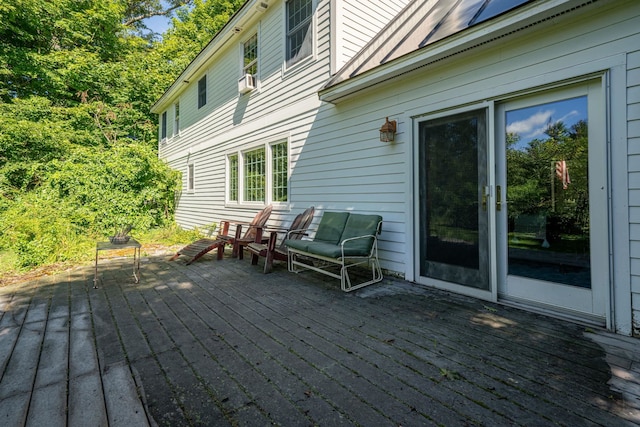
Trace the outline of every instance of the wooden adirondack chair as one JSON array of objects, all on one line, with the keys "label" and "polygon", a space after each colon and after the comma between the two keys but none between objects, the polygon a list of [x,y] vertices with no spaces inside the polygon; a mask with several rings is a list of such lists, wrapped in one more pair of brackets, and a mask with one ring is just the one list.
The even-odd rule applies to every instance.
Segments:
[{"label": "wooden adirondack chair", "polygon": [[[181,254],[191,258],[186,262],[187,266],[207,253],[214,249],[218,248],[217,257],[218,260],[222,259],[224,253],[225,245],[229,244],[233,245],[233,255],[238,254],[239,241],[249,239],[254,242],[258,227],[264,227],[272,211],[272,206],[270,205],[259,212],[249,224],[226,220],[220,221],[220,231],[216,238],[206,238],[200,239],[184,247],[171,257],[169,261],[177,259]],[[233,235],[229,234],[230,226],[235,225],[235,232]],[[243,224],[247,226],[244,236],[242,234]]]},{"label": "wooden adirondack chair", "polygon": [[[296,216],[288,229],[276,229],[264,230],[258,226],[255,241],[246,245],[248,250],[252,253],[252,265],[257,265],[259,257],[265,257],[264,273],[272,272],[273,260],[288,261],[287,249],[283,243],[286,239],[301,239],[305,234],[313,219],[314,213],[314,208],[313,206]],[[270,232],[268,242],[264,242],[263,238],[265,230]],[[278,239],[281,235],[280,243],[278,245]]]}]

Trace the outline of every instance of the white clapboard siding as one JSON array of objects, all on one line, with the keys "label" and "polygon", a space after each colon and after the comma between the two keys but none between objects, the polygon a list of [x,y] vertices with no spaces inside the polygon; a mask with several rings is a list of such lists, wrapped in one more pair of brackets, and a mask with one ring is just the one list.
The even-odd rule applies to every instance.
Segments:
[{"label": "white clapboard siding", "polygon": [[631,243],[630,247],[631,259],[631,285],[632,299],[633,321],[636,331],[640,333],[640,49],[627,53],[627,71],[626,75],[627,85],[628,142],[629,160],[629,178],[630,232]]},{"label": "white clapboard siding", "polygon": [[340,8],[339,17],[342,30],[340,39],[338,42],[340,46],[338,62],[338,68],[343,65],[357,53],[390,21],[410,2],[407,0],[397,1],[362,0],[358,2],[342,1],[337,2]]}]

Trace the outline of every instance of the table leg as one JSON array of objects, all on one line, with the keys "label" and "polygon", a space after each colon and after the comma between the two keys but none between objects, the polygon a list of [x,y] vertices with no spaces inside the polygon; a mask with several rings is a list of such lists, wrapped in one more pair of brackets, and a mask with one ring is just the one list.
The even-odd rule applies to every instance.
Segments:
[{"label": "table leg", "polygon": [[98,255],[99,251],[97,249],[96,251],[95,263],[94,280],[94,284],[93,288],[96,289],[98,288],[97,283],[98,277],[97,279],[98,271]]},{"label": "table leg", "polygon": [[133,263],[134,261],[133,269],[133,273],[136,285],[137,284],[138,284],[140,280],[139,276],[140,266],[140,248],[134,248],[134,258]]}]

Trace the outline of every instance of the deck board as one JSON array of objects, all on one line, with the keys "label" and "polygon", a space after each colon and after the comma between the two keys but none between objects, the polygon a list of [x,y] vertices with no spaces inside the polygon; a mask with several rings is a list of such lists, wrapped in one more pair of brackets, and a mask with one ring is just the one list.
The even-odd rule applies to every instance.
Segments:
[{"label": "deck board", "polygon": [[128,258],[101,261],[102,284],[97,290],[92,287],[93,267],[80,267],[58,275],[0,289],[0,425],[175,425],[435,425],[640,426],[640,339],[634,339],[508,307],[430,289],[393,278],[346,295],[337,281],[314,273],[292,274],[279,262],[271,274],[262,274],[262,267],[229,257],[219,261],[214,254],[206,254],[198,264],[186,265],[186,258],[168,262],[169,255],[143,259],[140,284],[133,283]]}]

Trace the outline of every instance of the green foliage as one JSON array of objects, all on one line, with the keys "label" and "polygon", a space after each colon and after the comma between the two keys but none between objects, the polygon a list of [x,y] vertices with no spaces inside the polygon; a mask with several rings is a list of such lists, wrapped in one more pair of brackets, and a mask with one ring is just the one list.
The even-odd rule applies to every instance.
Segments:
[{"label": "green foliage", "polygon": [[[157,159],[157,118],[149,109],[186,65],[227,21],[244,1],[140,0],[16,0],[0,3],[0,170],[0,258],[24,267],[83,258],[90,254],[96,239],[106,237],[126,223],[134,224],[136,234],[157,230],[168,230],[169,235],[179,235],[173,221],[175,194],[180,185],[179,174]],[[173,27],[161,42],[144,35],[144,17],[177,12]],[[200,234],[200,229],[187,233]]]},{"label": "green foliage", "polygon": [[3,213],[2,220],[5,228],[3,232],[3,246],[17,255],[17,267],[27,267],[67,260],[74,257],[80,233],[66,222],[64,218],[58,215],[57,204],[50,201],[43,203],[31,195],[22,199],[22,203],[14,204],[12,208]]},{"label": "green foliage", "polygon": [[0,213],[0,221],[3,225],[1,245],[18,253],[20,266],[38,265],[44,263],[64,261],[77,255],[77,244],[87,239],[110,234],[123,225],[129,223],[142,230],[165,225],[172,222],[172,214],[174,207],[174,193],[178,183],[178,174],[159,161],[153,150],[138,144],[125,144],[106,149],[78,148],[64,160],[54,159],[40,169],[43,184],[21,196]]},{"label": "green foliage", "polygon": [[[226,23],[233,14],[246,1],[242,0],[220,0],[216,1],[194,0],[189,9],[178,9],[172,25],[164,36],[162,41],[156,49],[157,53],[167,68],[173,70],[174,77],[187,66],[192,59],[200,52]],[[172,83],[172,79],[167,83]]]}]

